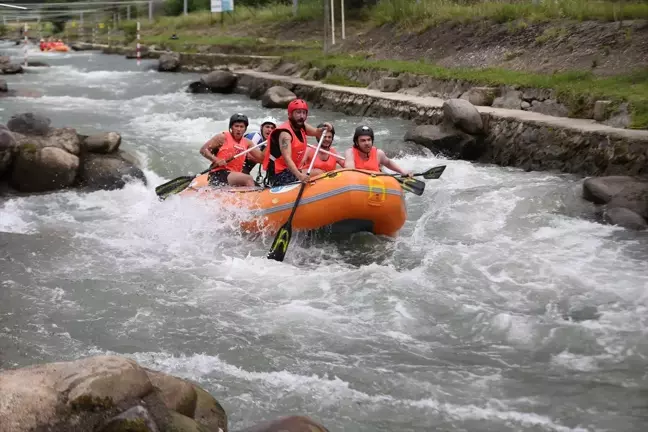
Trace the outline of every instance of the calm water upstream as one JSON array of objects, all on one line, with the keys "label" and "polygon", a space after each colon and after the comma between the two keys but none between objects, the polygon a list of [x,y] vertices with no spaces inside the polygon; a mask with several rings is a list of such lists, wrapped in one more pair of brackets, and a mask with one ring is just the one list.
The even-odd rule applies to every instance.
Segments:
[{"label": "calm water upstream", "polygon": [[[83,133],[114,130],[123,134],[123,148],[141,159],[150,185],[132,184],[122,190],[83,194],[72,191],[20,198],[0,198],[0,369],[109,353],[126,355],[145,365],[198,382],[220,400],[229,414],[231,430],[290,413],[312,416],[334,431],[616,431],[644,431],[648,422],[648,268],[648,236],[596,223],[590,206],[580,200],[580,178],[442,160],[427,152],[399,157],[402,166],[419,170],[444,162],[449,166],[439,181],[429,181],[423,197],[407,195],[408,221],[396,241],[361,234],[345,240],[296,237],[283,264],[264,259],[272,238],[248,238],[235,233],[236,220],[213,204],[174,199],[159,203],[152,189],[163,181],[207,167],[197,150],[207,138],[226,128],[228,116],[237,110],[249,114],[254,130],[267,113],[283,119],[284,110],[263,110],[258,102],[241,95],[192,95],[183,91],[195,74],[160,74],[125,58],[94,53],[44,54],[32,50],[32,58],[51,64],[49,68],[33,67],[21,76],[5,76],[11,88],[41,91],[42,98],[0,98],[0,122],[5,123],[15,112],[36,111],[51,117],[53,126],[73,126]],[[398,151],[408,123],[395,119],[364,119],[376,128],[379,146]],[[332,121],[338,132],[339,147],[346,148],[359,119],[313,109],[309,122]],[[5,43],[0,50],[20,57],[18,48]]]}]

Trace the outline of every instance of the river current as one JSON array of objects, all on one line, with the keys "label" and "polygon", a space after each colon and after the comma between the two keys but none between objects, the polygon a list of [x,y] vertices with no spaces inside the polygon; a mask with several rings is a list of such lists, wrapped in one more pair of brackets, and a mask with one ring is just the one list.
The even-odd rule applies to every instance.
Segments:
[{"label": "river current", "polygon": [[[0,98],[0,122],[5,124],[14,113],[33,111],[49,116],[54,127],[72,126],[83,134],[113,130],[123,134],[122,148],[141,160],[149,185],[130,184],[122,190],[87,193],[68,191],[25,197],[0,197],[0,369],[102,354],[122,354],[150,367],[198,382],[224,405],[233,431],[280,415],[301,414],[315,418],[333,431],[644,431],[647,418],[648,236],[597,223],[592,206],[581,199],[581,177],[498,167],[440,158],[427,150],[413,151],[401,141],[409,123],[398,119],[350,117],[313,109],[308,122],[333,121],[338,149],[347,149],[355,126],[363,121],[375,128],[377,145],[396,154],[400,165],[418,171],[440,164],[448,165],[441,179],[428,181],[424,196],[407,195],[408,221],[396,240],[361,234],[341,240],[297,235],[283,264],[265,259],[272,238],[243,236],[235,230],[236,217],[211,204],[179,199],[158,202],[153,187],[174,177],[202,171],[207,165],[197,150],[209,137],[225,129],[231,113],[246,112],[255,131],[266,114],[285,119],[284,110],[268,110],[243,95],[193,95],[184,91],[197,74],[163,74],[151,69],[155,61],[141,62],[92,52],[46,53],[30,50],[31,59],[46,62],[51,67],[29,67],[24,75],[4,76],[10,88],[40,92],[40,97]],[[21,49],[4,43],[0,50],[21,59]]]}]

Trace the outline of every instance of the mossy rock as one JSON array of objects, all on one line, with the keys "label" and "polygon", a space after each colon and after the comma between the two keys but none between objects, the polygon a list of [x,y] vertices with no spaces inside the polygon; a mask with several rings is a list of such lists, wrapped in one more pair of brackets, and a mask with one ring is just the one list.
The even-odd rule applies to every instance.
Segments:
[{"label": "mossy rock", "polygon": [[107,397],[102,398],[98,397],[94,397],[90,395],[82,395],[77,398],[70,403],[72,410],[76,412],[81,412],[102,411],[110,409],[115,406],[111,398]]}]

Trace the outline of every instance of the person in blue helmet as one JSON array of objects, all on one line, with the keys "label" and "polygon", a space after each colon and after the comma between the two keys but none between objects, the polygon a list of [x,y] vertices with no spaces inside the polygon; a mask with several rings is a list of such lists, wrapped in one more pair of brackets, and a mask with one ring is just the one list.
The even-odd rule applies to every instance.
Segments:
[{"label": "person in blue helmet", "polygon": [[[270,134],[277,126],[277,122],[274,117],[267,117],[262,121],[259,132],[251,132],[245,135],[245,138],[249,139],[255,146],[261,142],[266,141]],[[257,164],[258,163],[250,158],[247,158],[242,172],[248,175],[252,171]],[[260,151],[264,151],[267,145],[262,145],[264,146],[259,147]]]}]

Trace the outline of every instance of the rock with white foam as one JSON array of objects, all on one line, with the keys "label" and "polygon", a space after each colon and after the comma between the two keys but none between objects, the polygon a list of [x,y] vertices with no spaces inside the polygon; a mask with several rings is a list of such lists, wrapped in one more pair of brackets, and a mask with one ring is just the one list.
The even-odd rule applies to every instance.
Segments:
[{"label": "rock with white foam", "polygon": [[583,184],[583,198],[596,204],[604,206],[604,218],[606,222],[634,230],[643,230],[648,228],[648,178],[628,176],[606,176],[602,177],[595,177],[586,179]]},{"label": "rock with white foam", "polygon": [[[0,372],[0,424],[3,432],[24,432],[36,430],[55,430],[60,432],[89,431],[114,432],[128,430],[159,432],[171,430],[182,431],[227,431],[227,416],[218,402],[206,392],[194,384],[182,379],[141,367],[135,361],[119,356],[98,356],[74,361],[53,363]],[[213,408],[208,410],[201,409],[206,406]]]},{"label": "rock with white foam", "polygon": [[328,432],[329,430],[322,425],[307,417],[301,416],[289,416],[266,422],[238,431],[239,432]]},{"label": "rock with white foam", "polygon": [[[13,115],[7,126],[0,127],[0,178],[8,179],[10,185],[15,191],[23,193],[40,193],[81,186],[84,190],[115,189],[122,188],[130,181],[139,181],[146,184],[146,179],[135,158],[119,149],[121,142],[121,135],[115,132],[110,132],[91,135],[81,135],[72,127],[55,128],[50,126],[50,119],[40,114],[27,113]],[[10,191],[5,187],[0,187],[5,192]]]}]

